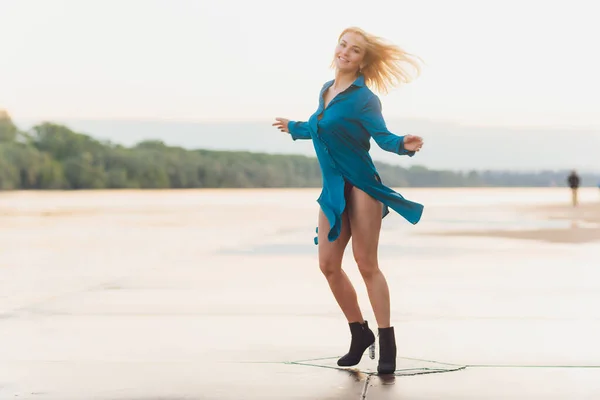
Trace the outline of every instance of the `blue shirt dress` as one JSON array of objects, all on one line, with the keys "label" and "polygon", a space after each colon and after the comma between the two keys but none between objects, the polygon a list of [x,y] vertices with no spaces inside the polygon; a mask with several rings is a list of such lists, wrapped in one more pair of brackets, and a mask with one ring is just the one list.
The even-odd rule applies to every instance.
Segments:
[{"label": "blue shirt dress", "polygon": [[[345,189],[346,183],[356,187],[383,203],[383,218],[389,213],[388,207],[394,210],[412,224],[419,223],[424,206],[411,201],[383,184],[369,153],[371,136],[383,150],[400,155],[407,155],[412,157],[414,153],[404,149],[403,142],[404,136],[398,136],[388,131],[381,110],[381,101],[365,84],[364,76],[360,75],[349,88],[332,99],[326,108],[324,104],[324,93],[335,81],[326,82],[320,92],[318,109],[306,122],[289,121],[288,129],[293,140],[304,139],[312,139],[322,174],[323,188],[317,201],[329,222],[328,241],[335,241],[341,232],[342,216],[346,206]],[[315,244],[319,243],[315,237]]]}]

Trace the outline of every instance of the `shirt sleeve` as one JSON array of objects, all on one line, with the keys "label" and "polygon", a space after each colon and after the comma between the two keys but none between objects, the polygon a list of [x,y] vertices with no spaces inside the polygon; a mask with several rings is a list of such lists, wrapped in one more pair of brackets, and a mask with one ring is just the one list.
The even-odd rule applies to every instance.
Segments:
[{"label": "shirt sleeve", "polygon": [[390,132],[387,128],[381,110],[381,103],[377,95],[373,95],[368,101],[361,111],[360,118],[360,122],[364,128],[381,148],[386,151],[402,155],[407,155],[411,157],[416,153],[413,151],[408,151],[405,149],[403,144],[404,136],[399,136]]},{"label": "shirt sleeve", "polygon": [[304,139],[311,139],[310,131],[308,128],[307,122],[293,121],[288,121],[288,130],[293,140]]}]

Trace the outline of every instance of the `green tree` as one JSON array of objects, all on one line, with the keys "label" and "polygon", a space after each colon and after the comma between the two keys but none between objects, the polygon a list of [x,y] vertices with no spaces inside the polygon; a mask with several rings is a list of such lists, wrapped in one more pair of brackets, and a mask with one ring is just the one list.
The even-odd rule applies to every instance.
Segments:
[{"label": "green tree", "polygon": [[[316,158],[292,155],[275,155],[236,151],[187,150],[180,147],[168,146],[164,142],[155,140],[144,141],[130,148],[96,140],[84,134],[75,132],[64,126],[48,122],[37,125],[28,132],[19,131],[6,112],[0,111],[0,190],[23,189],[177,188],[262,187],[319,187],[321,183],[321,173]],[[413,166],[408,169],[388,164],[375,162],[384,184],[393,187],[531,186],[551,186],[564,181],[567,171],[545,171],[534,173],[498,171],[472,171],[460,172],[428,169],[422,166]],[[600,180],[600,175],[582,174],[583,181],[589,185],[593,185]]]},{"label": "green tree", "polygon": [[10,142],[14,141],[17,135],[18,130],[12,121],[8,113],[4,110],[0,110],[0,142]]},{"label": "green tree", "polygon": [[64,162],[64,173],[69,187],[73,189],[101,189],[106,187],[106,182],[107,180],[105,171],[101,166],[94,163],[94,155],[88,152],[84,152],[84,153],[67,158]]}]

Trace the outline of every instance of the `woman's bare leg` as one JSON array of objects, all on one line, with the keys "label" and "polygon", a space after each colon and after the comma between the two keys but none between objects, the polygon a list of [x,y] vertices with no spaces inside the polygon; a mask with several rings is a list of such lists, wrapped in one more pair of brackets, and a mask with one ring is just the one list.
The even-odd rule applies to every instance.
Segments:
[{"label": "woman's bare leg", "polygon": [[382,218],[382,204],[355,186],[350,193],[350,205],[348,215],[352,229],[352,246],[355,259],[366,286],[369,297],[379,328],[390,328],[390,302],[389,289],[385,278],[378,265],[378,247]]},{"label": "woman's bare leg", "polygon": [[342,214],[342,227],[340,235],[334,242],[330,242],[327,237],[329,230],[329,223],[322,210],[319,210],[318,231],[318,242],[319,262],[320,268],[326,279],[337,302],[349,323],[354,322],[363,322],[363,318],[358,303],[356,292],[347,275],[342,269],[342,262],[344,251],[351,235],[347,211]]}]

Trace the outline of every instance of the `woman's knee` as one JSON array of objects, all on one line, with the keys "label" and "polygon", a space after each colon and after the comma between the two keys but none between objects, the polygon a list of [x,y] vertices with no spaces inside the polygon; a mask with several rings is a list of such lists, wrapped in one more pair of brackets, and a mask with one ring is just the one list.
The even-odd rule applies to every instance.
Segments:
[{"label": "woman's knee", "polygon": [[341,261],[333,258],[320,258],[319,263],[320,269],[323,274],[326,278],[333,276],[341,271]]},{"label": "woman's knee", "polygon": [[379,272],[378,262],[376,258],[369,255],[364,255],[359,253],[354,255],[356,256],[354,257],[360,273],[364,279],[368,279],[372,278],[375,274]]}]

